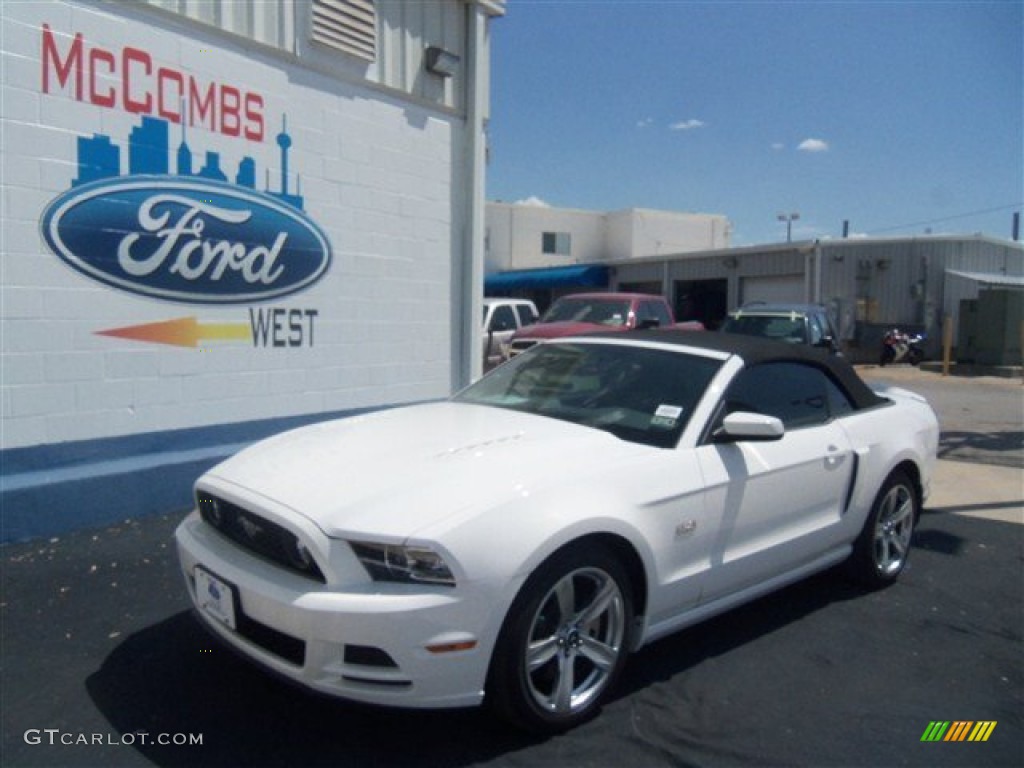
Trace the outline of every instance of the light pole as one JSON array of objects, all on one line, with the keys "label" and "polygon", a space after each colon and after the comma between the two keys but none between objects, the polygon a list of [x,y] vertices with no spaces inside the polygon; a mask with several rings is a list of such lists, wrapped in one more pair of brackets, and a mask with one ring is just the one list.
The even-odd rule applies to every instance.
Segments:
[{"label": "light pole", "polygon": [[800,214],[797,212],[792,212],[790,213],[781,213],[777,215],[777,219],[780,221],[786,222],[786,241],[787,243],[791,242],[792,222],[800,218]]}]

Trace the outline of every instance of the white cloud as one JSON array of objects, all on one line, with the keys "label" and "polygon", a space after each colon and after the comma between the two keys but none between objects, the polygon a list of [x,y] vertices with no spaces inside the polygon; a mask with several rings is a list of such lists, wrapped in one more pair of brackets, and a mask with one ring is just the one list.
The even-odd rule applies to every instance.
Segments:
[{"label": "white cloud", "polygon": [[771,149],[778,152],[784,150],[785,146],[782,142],[776,142],[771,145]]},{"label": "white cloud", "polygon": [[808,138],[799,144],[797,148],[800,151],[815,153],[827,152],[829,150],[829,146],[827,142],[820,139]]},{"label": "white cloud", "polygon": [[636,126],[638,128],[647,128],[653,124],[653,118],[648,117],[644,119],[637,121]]},{"label": "white cloud", "polygon": [[547,202],[536,196],[531,196],[522,200],[518,200],[513,204],[519,205],[545,208],[549,208],[550,206]]},{"label": "white cloud", "polygon": [[698,128],[704,127],[705,123],[697,119],[691,119],[682,121],[670,124],[669,129],[673,131],[686,131]]}]

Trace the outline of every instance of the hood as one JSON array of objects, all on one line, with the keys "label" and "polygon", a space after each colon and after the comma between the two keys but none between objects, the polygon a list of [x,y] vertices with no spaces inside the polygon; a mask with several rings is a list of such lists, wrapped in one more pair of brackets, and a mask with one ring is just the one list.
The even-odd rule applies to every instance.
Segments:
[{"label": "hood", "polygon": [[628,327],[581,322],[566,321],[562,322],[540,323],[524,327],[515,333],[512,338],[551,339],[597,332],[614,332],[618,330],[625,331]]},{"label": "hood", "polygon": [[206,477],[238,486],[287,507],[309,519],[329,536],[382,538],[400,541],[453,515],[487,509],[536,490],[556,478],[562,481],[574,471],[593,471],[596,457],[617,461],[644,447],[624,442],[605,432],[558,420],[484,406],[447,402],[406,407],[303,427],[255,444],[210,470]]}]

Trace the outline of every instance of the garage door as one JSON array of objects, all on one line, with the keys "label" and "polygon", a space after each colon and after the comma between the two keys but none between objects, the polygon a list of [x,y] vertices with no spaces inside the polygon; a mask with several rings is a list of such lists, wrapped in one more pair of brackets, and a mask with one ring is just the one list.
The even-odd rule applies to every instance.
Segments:
[{"label": "garage door", "polygon": [[786,303],[805,302],[805,288],[803,274],[765,277],[747,277],[741,278],[740,292],[741,304],[756,302],[776,303],[781,302]]}]

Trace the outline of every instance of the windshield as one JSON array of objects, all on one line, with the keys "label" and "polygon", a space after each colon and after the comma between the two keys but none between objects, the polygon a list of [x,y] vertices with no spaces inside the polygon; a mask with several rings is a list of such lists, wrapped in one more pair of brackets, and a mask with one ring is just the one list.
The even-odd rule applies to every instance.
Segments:
[{"label": "windshield", "polygon": [[501,407],[559,419],[607,431],[622,439],[659,447],[673,447],[710,381],[720,366],[720,361],[670,350],[597,343],[549,343],[540,345],[514,358],[454,397],[453,401]]},{"label": "windshield", "polygon": [[627,322],[630,305],[630,300],[608,299],[588,299],[564,297],[555,302],[545,314],[541,322],[545,323],[558,322],[582,322],[614,326],[622,326]]},{"label": "windshield", "polygon": [[802,316],[794,314],[786,315],[750,315],[742,314],[727,319],[720,330],[724,332],[763,337],[796,344],[808,343],[804,320]]}]

